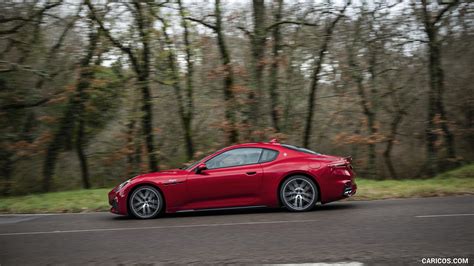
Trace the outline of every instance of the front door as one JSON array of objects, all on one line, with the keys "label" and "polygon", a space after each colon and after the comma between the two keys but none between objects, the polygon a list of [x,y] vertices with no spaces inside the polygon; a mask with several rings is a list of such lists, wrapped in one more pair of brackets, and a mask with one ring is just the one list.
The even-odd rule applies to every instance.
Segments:
[{"label": "front door", "polygon": [[206,162],[207,169],[199,173],[189,173],[186,184],[189,192],[189,203],[186,208],[193,209],[217,208],[230,207],[245,206],[258,204],[260,197],[260,191],[263,172],[259,163],[258,163],[262,149],[258,148],[237,148],[217,155]]}]

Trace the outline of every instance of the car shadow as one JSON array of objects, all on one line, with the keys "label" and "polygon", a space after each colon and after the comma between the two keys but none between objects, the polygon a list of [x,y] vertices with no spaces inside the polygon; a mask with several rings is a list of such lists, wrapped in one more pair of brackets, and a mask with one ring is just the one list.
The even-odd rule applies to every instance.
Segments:
[{"label": "car shadow", "polygon": [[[237,215],[257,214],[274,213],[282,213],[289,212],[283,207],[279,208],[259,207],[253,207],[249,208],[228,209],[210,210],[201,210],[186,212],[169,213],[162,215],[159,219],[195,217]],[[341,202],[339,203],[327,204],[323,205],[319,204],[312,210],[309,212],[316,212],[325,211],[323,212],[341,210],[354,208],[357,206],[348,202]],[[117,216],[112,219],[119,220],[134,220],[136,219],[128,216]]]}]

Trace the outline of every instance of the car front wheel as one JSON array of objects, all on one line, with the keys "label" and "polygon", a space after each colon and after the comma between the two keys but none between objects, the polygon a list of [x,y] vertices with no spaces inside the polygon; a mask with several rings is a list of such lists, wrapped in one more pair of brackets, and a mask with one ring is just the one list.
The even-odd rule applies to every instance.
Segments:
[{"label": "car front wheel", "polygon": [[287,179],[282,185],[280,189],[280,197],[283,204],[288,210],[293,211],[308,211],[312,209],[315,205],[317,201],[318,197],[318,191],[316,186],[313,181],[309,178],[305,176],[300,175],[296,175]]},{"label": "car front wheel", "polygon": [[146,219],[153,218],[159,215],[162,209],[163,203],[163,198],[160,192],[155,188],[151,186],[141,186],[134,190],[129,198],[129,209],[131,213],[134,217],[142,219]]}]

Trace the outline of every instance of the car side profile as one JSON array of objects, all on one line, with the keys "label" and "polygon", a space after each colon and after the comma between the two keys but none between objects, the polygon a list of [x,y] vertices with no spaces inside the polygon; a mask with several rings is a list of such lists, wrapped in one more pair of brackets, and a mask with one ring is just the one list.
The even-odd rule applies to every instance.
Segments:
[{"label": "car side profile", "polygon": [[124,182],[113,189],[108,195],[112,213],[132,216],[143,219],[156,217],[162,213],[226,208],[259,206],[274,207],[279,207],[283,206],[290,211],[298,212],[311,210],[319,202],[323,204],[342,199],[354,195],[356,191],[355,174],[351,165],[351,159],[340,157],[320,154],[307,149],[285,144],[280,144],[275,140],[265,143],[248,143],[231,146],[220,150],[198,161],[183,169],[176,169],[139,175]]}]

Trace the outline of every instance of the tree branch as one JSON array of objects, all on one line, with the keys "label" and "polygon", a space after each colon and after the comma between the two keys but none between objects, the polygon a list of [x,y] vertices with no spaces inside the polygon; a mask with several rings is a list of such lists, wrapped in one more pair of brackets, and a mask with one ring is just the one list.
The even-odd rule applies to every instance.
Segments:
[{"label": "tree branch", "polygon": [[12,63],[4,60],[0,60],[0,65],[3,64],[9,65],[8,66],[8,68],[2,69],[0,69],[0,73],[10,72],[18,69],[31,72],[37,75],[44,77],[49,77],[48,73],[45,72],[37,69],[32,68],[31,66],[18,64],[16,63]]},{"label": "tree branch", "polygon": [[312,23],[300,21],[295,21],[283,20],[285,21],[280,21],[273,24],[267,27],[266,30],[267,31],[271,30],[273,28],[283,24],[291,24],[307,26],[320,26],[316,23]]},{"label": "tree branch", "polygon": [[187,17],[184,19],[199,23],[200,24],[211,29],[215,31],[217,30],[217,27],[216,26],[203,21],[203,20],[198,19],[190,17]]},{"label": "tree branch", "polygon": [[110,30],[105,27],[102,20],[98,18],[95,9],[91,3],[90,0],[86,0],[85,3],[88,7],[91,13],[91,15],[92,19],[96,21],[101,29],[112,44],[118,48],[123,52],[128,55],[131,61],[134,68],[139,71],[140,67],[137,59],[133,53],[132,49],[129,47],[125,46],[117,40],[111,35]]},{"label": "tree branch", "polygon": [[450,10],[452,8],[459,4],[459,1],[457,0],[455,0],[442,9],[437,15],[432,23],[434,25],[440,21],[444,14]]},{"label": "tree branch", "polygon": [[4,35],[16,33],[17,31],[23,27],[29,22],[34,21],[33,19],[44,14],[46,11],[62,4],[63,0],[50,4],[46,5],[41,9],[29,17],[27,18],[17,17],[0,19],[0,23],[6,23],[12,21],[23,21],[24,23],[19,24],[9,29],[0,31],[0,35]]},{"label": "tree branch", "polygon": [[32,103],[11,103],[0,107],[0,111],[5,111],[21,109],[35,107],[42,105],[46,103],[51,99],[49,98],[44,98]]},{"label": "tree branch", "polygon": [[251,32],[244,27],[242,26],[237,26],[237,29],[241,30],[243,33],[251,39],[253,40],[254,36]]}]

